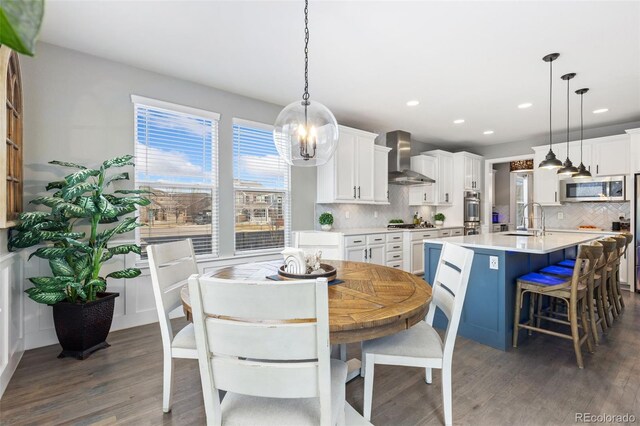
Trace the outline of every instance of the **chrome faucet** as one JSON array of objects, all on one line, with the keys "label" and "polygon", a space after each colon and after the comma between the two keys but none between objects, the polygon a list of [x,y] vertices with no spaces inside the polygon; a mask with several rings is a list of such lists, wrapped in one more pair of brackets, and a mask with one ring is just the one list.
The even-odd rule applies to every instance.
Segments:
[{"label": "chrome faucet", "polygon": [[[531,202],[526,204],[523,208],[522,220],[521,225],[518,229],[528,231],[527,222],[527,218],[526,213],[529,206],[535,207],[536,205],[540,208],[541,214],[540,220],[541,224],[541,229],[537,228],[533,229],[535,237],[546,236],[546,222],[544,208],[540,203],[536,202]],[[532,218],[535,219],[535,216]]]}]

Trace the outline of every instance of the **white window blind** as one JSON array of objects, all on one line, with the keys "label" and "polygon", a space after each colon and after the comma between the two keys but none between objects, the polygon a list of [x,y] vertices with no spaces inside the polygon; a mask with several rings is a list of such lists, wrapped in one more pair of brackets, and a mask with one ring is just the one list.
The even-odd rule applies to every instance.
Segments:
[{"label": "white window blind", "polygon": [[235,206],[235,252],[244,252],[282,248],[289,243],[290,225],[290,166],[280,158],[273,141],[272,126],[234,118],[233,131],[233,159]]},{"label": "white window blind", "polygon": [[139,228],[137,234],[139,242],[144,249],[147,245],[173,241],[189,238],[193,240],[196,254],[218,255],[218,201],[218,163],[217,159],[218,123],[216,114],[177,105],[172,109],[172,104],[133,97],[135,108],[135,125],[136,187],[150,190],[151,205],[139,209],[140,221],[148,226]]}]

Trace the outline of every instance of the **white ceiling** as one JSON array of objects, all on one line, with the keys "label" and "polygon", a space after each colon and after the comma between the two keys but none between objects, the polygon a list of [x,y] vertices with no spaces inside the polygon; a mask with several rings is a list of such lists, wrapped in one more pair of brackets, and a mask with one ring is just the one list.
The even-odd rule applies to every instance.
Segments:
[{"label": "white ceiling", "polygon": [[[404,129],[420,141],[458,145],[493,144],[539,137],[548,129],[548,65],[540,59],[547,53],[558,52],[562,55],[555,63],[554,117],[556,130],[563,131],[566,121],[566,87],[559,76],[570,71],[578,73],[570,88],[591,87],[585,98],[585,125],[589,128],[640,120],[640,2],[575,2],[567,1],[509,2],[426,2],[372,1],[332,2],[310,0],[310,97],[327,105],[341,122],[377,131]],[[40,40],[281,105],[287,104],[301,97],[303,85],[303,1],[220,2],[208,1],[85,1],[48,1]],[[578,97],[572,93],[572,127],[578,127]],[[407,100],[420,99],[419,107],[406,107]],[[516,105],[532,101],[532,108],[521,110]],[[591,110],[607,107],[610,112],[596,115]],[[463,125],[453,125],[453,119],[465,118]],[[488,129],[496,131],[493,135],[482,135]]]}]

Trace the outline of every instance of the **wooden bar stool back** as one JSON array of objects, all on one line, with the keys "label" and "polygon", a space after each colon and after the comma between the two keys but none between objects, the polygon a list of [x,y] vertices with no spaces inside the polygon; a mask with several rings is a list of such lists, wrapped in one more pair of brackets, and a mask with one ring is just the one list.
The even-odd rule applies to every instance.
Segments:
[{"label": "wooden bar stool back", "polygon": [[612,279],[612,283],[614,298],[615,306],[617,310],[618,314],[620,314],[624,308],[624,303],[620,287],[620,264],[624,259],[624,257],[628,243],[627,242],[627,236],[621,234],[613,236],[617,243],[617,257],[614,266]]},{"label": "wooden bar stool back", "polygon": [[612,304],[613,298],[611,291],[611,279],[613,263],[615,261],[617,248],[617,241],[610,237],[606,237],[598,241],[602,244],[604,250],[603,253],[604,266],[600,270],[599,276],[600,284],[600,290],[602,294],[602,300],[604,311],[604,318],[608,328],[612,326],[613,322],[613,318],[617,316],[613,302]]},{"label": "wooden bar stool back", "polygon": [[[517,348],[519,329],[525,329],[535,331],[571,340],[573,341],[577,364],[582,369],[584,365],[581,348],[585,341],[589,352],[593,352],[590,329],[587,319],[586,309],[589,283],[594,278],[595,268],[598,260],[602,255],[603,249],[601,245],[580,245],[573,272],[573,275],[569,278],[556,277],[535,272],[517,278],[517,285],[514,318],[513,346]],[[520,318],[524,293],[529,293],[531,298],[541,298],[547,296],[563,301],[567,307],[568,321],[559,319],[554,316],[545,316],[541,318],[549,322],[567,325],[571,328],[569,334],[547,329],[534,324],[534,309],[530,309],[529,319],[521,323]],[[580,327],[584,331],[580,336]]]}]

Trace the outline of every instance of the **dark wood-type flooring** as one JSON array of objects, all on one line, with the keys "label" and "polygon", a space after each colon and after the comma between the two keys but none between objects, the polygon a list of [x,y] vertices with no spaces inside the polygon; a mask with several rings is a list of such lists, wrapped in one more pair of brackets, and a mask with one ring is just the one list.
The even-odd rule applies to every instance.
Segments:
[{"label": "dark wood-type flooring", "polygon": [[[640,296],[626,293],[627,309],[593,354],[585,354],[585,370],[577,369],[571,341],[538,335],[522,339],[518,349],[502,352],[459,337],[454,354],[453,397],[454,423],[472,425],[504,425],[575,424],[575,412],[618,414],[632,413],[640,423]],[[57,359],[58,345],[40,348],[26,352],[0,403],[0,426],[61,424],[88,425],[204,425],[204,415],[197,361],[177,360],[173,412],[162,414],[162,356],[160,334],[157,323],[111,333],[108,340],[112,347],[93,354],[88,360]],[[372,423],[376,425],[443,425],[439,371],[435,371],[433,385],[424,384],[424,370],[404,367],[376,366]],[[358,412],[362,410],[363,379],[358,378],[347,384],[347,399]],[[359,355],[359,345],[350,345],[350,355]]]}]

